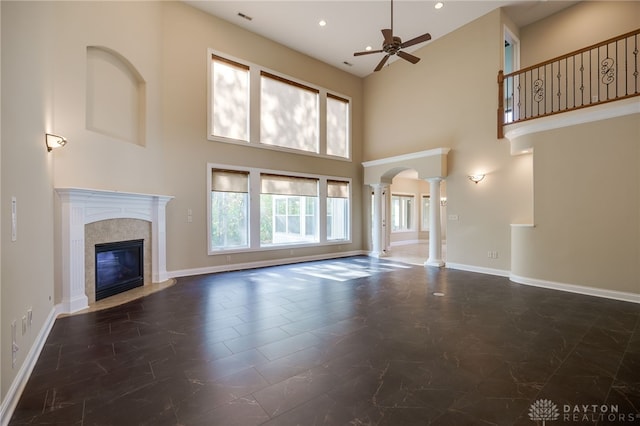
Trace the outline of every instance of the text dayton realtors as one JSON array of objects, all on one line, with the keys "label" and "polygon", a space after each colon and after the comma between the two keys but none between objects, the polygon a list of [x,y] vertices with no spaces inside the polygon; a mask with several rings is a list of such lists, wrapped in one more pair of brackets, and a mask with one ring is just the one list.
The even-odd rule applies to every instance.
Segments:
[{"label": "text dayton realtors", "polygon": [[640,413],[620,413],[618,405],[569,405],[565,404],[562,408],[563,416],[563,421],[586,422],[606,421],[611,422],[635,422],[636,420],[640,420]]}]

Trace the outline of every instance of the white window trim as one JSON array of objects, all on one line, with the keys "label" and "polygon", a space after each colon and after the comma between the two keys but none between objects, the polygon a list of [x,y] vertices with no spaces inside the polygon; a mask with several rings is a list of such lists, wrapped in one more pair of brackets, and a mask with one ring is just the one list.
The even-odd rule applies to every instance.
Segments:
[{"label": "white window trim", "polygon": [[[352,162],[352,116],[352,98],[337,91],[327,89],[309,82],[301,80],[273,70],[210,48],[207,51],[207,139],[212,141],[249,146],[256,148],[279,151],[348,162]],[[265,144],[260,143],[260,84],[261,70],[266,72],[319,91],[319,153]],[[249,108],[249,141],[239,140],[212,135],[213,129],[211,107],[213,100],[212,67],[212,54],[249,66],[250,103]],[[327,92],[349,101],[349,116],[347,125],[348,149],[348,158],[326,154],[327,145],[326,136],[326,113]]]},{"label": "white window trim", "polygon": [[420,196],[420,205],[419,209],[420,215],[420,231],[422,232],[426,232],[430,231],[429,223],[426,224],[426,227],[423,226],[423,198],[425,197],[429,198],[429,202],[431,203],[431,199],[430,194],[426,193],[421,193]]},{"label": "white window trim", "polygon": [[416,232],[418,228],[415,223],[416,213],[416,194],[412,193],[404,192],[392,192],[390,199],[391,204],[390,209],[391,209],[389,213],[390,215],[389,219],[392,220],[391,216],[393,209],[392,202],[393,196],[397,196],[412,197],[414,201],[411,211],[412,215],[414,219],[412,224],[410,228],[401,230],[393,230],[393,223],[391,220],[391,234],[399,234],[412,232]]},{"label": "white window trim", "polygon": [[[352,243],[353,215],[353,196],[352,179],[347,177],[309,174],[278,170],[245,167],[216,163],[207,163],[207,247],[208,255],[216,255],[236,253],[268,251],[306,247],[316,247],[348,244]],[[314,242],[283,244],[260,247],[260,200],[260,174],[270,174],[318,179],[318,187],[319,242]],[[219,169],[248,172],[249,176],[249,240],[249,247],[233,248],[211,250],[211,205],[212,169]],[[326,235],[327,221],[327,180],[335,180],[349,183],[348,239],[328,240]]]}]

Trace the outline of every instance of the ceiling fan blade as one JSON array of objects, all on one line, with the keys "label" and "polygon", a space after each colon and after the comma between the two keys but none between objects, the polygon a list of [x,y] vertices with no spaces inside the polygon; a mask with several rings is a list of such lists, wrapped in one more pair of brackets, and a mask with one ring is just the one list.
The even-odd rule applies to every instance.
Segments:
[{"label": "ceiling fan blade", "polygon": [[384,37],[384,44],[392,44],[393,42],[393,38],[392,29],[382,29],[381,31]]},{"label": "ceiling fan blade", "polygon": [[400,51],[396,54],[400,57],[412,63],[413,64],[415,64],[420,61],[420,58],[402,51]]},{"label": "ceiling fan blade", "polygon": [[388,59],[390,55],[388,54],[386,55],[385,55],[379,63],[374,70],[374,72],[376,72],[382,69],[383,65],[384,66]]},{"label": "ceiling fan blade", "polygon": [[403,48],[407,47],[427,41],[431,39],[431,35],[428,33],[423,34],[423,35],[416,37],[401,44],[400,47]]},{"label": "ceiling fan blade", "polygon": [[356,52],[355,51],[354,56],[359,56],[383,52],[383,50],[372,50],[370,51],[366,51]]}]

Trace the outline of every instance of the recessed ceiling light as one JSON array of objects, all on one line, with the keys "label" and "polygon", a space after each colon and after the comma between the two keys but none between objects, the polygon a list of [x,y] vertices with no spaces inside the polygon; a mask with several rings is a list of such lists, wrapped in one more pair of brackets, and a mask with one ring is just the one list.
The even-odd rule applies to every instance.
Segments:
[{"label": "recessed ceiling light", "polygon": [[327,22],[324,20],[320,20],[318,24],[319,26],[323,27],[327,25]]},{"label": "recessed ceiling light", "polygon": [[440,9],[445,5],[441,2],[437,2],[434,7],[436,8],[434,9]]},{"label": "recessed ceiling light", "polygon": [[442,297],[446,295],[445,294],[441,292],[434,292],[433,295],[438,297]]}]

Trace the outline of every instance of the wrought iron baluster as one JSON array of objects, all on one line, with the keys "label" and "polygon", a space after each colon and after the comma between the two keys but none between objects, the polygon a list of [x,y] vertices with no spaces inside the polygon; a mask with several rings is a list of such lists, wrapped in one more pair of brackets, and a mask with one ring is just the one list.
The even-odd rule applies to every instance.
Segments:
[{"label": "wrought iron baluster", "polygon": [[635,50],[634,48],[633,53],[635,64],[635,72],[634,70],[633,75],[635,78],[634,85],[636,90],[634,91],[638,94],[638,34],[636,34],[635,38],[634,36],[635,42]]},{"label": "wrought iron baluster", "polygon": [[[638,57],[640,44],[640,29],[628,33],[523,69],[504,76],[506,80],[499,78],[501,91],[507,91],[499,97],[501,103],[507,102],[506,108],[500,107],[503,115],[501,119],[503,124],[508,124],[559,113],[628,97],[640,95],[640,62]],[[613,82],[616,87],[610,87]]]},{"label": "wrought iron baluster", "polygon": [[592,101],[593,97],[593,92],[592,83],[593,85],[592,76],[592,51],[593,50],[589,51],[589,99],[589,105]]},{"label": "wrought iron baluster", "polygon": [[565,59],[565,109],[568,109],[569,107],[568,96],[568,66],[569,58]]},{"label": "wrought iron baluster", "polygon": [[625,44],[624,52],[625,64],[625,96],[629,95],[628,90],[628,42],[628,38],[625,38],[624,42]]},{"label": "wrought iron baluster", "polygon": [[581,100],[581,106],[584,105],[584,55],[582,52],[580,55],[581,61],[580,74],[580,78],[581,84],[580,86]]}]

